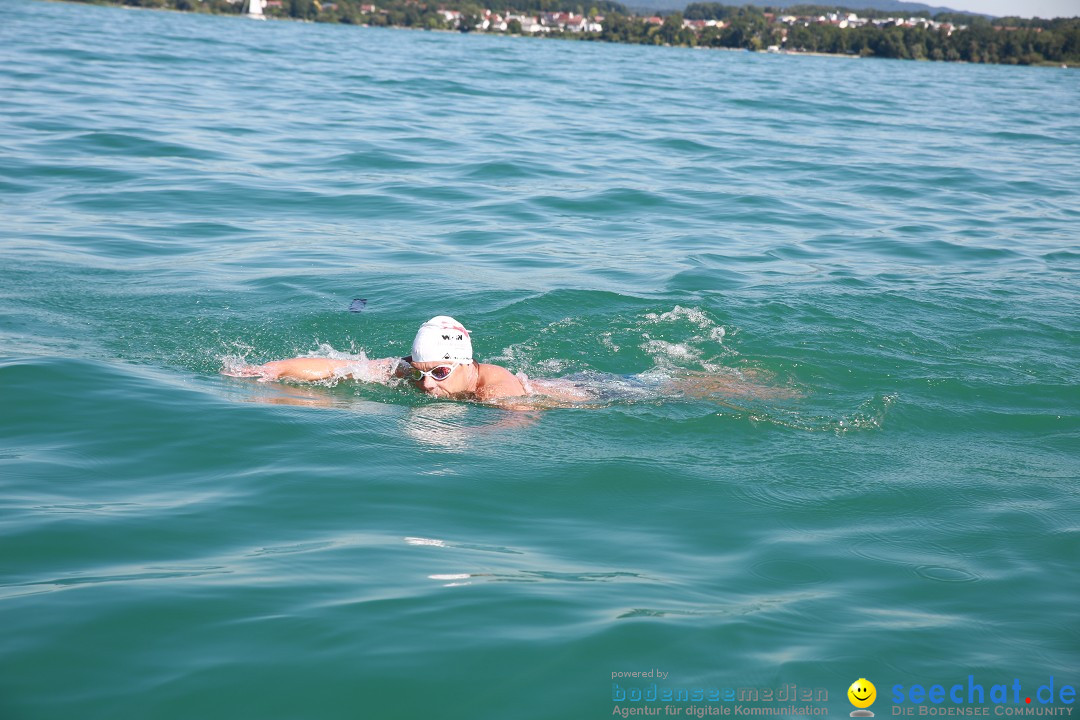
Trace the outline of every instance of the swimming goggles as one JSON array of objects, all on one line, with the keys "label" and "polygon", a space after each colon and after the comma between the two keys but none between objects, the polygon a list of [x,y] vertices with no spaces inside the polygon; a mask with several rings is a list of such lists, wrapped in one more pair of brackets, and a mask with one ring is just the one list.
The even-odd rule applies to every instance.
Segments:
[{"label": "swimming goggles", "polygon": [[430,376],[433,380],[440,382],[446,380],[460,364],[455,362],[449,365],[440,365],[428,371],[424,371],[411,366],[409,377],[415,381],[419,381],[424,377]]}]

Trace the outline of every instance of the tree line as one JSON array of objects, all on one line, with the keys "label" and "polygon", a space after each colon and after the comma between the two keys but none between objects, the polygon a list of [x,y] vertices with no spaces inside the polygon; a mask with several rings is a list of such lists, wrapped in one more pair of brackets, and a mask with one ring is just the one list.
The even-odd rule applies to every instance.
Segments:
[{"label": "tree line", "polygon": [[[909,17],[920,17],[965,28],[948,30],[921,26],[909,27],[891,24],[841,28],[827,23],[796,23],[790,26],[769,20],[766,15],[779,16],[815,17],[834,12],[855,12],[836,6],[794,6],[787,9],[727,6],[717,3],[693,3],[687,6],[684,17],[693,20],[723,20],[725,28],[707,27],[693,38],[675,33],[673,27],[654,29],[632,25],[617,28],[619,42],[656,42],[658,35],[662,43],[762,50],[771,46],[781,46],[788,50],[902,59],[1014,64],[1080,64],[1080,18],[1035,19],[1007,18],[990,19],[984,16],[942,12],[931,17],[928,12],[914,13]],[[879,19],[897,15],[880,11],[858,10],[859,17]],[[668,15],[665,26],[673,19]]]}]

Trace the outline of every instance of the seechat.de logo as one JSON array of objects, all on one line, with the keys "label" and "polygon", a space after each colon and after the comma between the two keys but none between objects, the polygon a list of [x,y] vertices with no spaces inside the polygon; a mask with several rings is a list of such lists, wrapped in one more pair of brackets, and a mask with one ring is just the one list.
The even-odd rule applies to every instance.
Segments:
[{"label": "seechat.de logo", "polygon": [[849,688],[847,693],[849,700],[856,709],[850,713],[850,717],[874,717],[874,713],[866,709],[873,704],[876,699],[876,688],[872,683],[864,678],[860,678],[853,683]]}]

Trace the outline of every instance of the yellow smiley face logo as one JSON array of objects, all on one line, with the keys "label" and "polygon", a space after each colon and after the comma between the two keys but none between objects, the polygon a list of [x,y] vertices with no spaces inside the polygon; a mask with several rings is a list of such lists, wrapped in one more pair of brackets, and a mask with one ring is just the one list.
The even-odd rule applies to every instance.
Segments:
[{"label": "yellow smiley face logo", "polygon": [[848,690],[848,697],[851,703],[857,708],[866,708],[873,704],[876,698],[876,689],[874,685],[864,678],[860,678],[851,685]]}]

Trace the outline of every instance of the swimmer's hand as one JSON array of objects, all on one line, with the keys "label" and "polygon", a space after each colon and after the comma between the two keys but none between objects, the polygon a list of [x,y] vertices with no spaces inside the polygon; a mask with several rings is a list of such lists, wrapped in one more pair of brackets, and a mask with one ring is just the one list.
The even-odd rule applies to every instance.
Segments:
[{"label": "swimmer's hand", "polygon": [[229,377],[261,377],[259,366],[247,365],[239,366],[225,366],[220,370],[220,374]]},{"label": "swimmer's hand", "polygon": [[221,374],[232,377],[255,377],[261,382],[266,382],[282,380],[289,381],[314,382],[324,380],[353,379],[378,382],[386,382],[391,378],[398,364],[398,358],[374,360],[354,360],[323,358],[292,358],[258,365],[242,365],[222,368]]},{"label": "swimmer's hand", "polygon": [[293,358],[284,360],[270,362],[259,366],[247,365],[222,370],[222,374],[234,377],[256,377],[261,382],[280,380],[291,380],[311,382],[342,376],[339,371],[354,365],[355,361],[340,360],[324,358]]}]

